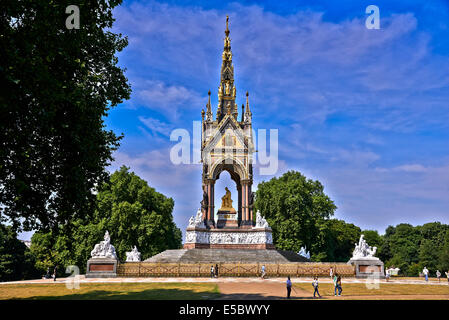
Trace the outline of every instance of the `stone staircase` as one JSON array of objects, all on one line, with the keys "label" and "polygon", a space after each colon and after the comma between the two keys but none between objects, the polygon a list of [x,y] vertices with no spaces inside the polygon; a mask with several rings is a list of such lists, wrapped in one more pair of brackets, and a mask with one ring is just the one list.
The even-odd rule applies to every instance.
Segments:
[{"label": "stone staircase", "polygon": [[291,251],[276,250],[238,249],[179,249],[177,250],[167,250],[148,259],[144,262],[186,263],[231,263],[235,262],[248,263],[255,263],[259,262],[270,263],[307,262],[309,262],[309,260]]}]

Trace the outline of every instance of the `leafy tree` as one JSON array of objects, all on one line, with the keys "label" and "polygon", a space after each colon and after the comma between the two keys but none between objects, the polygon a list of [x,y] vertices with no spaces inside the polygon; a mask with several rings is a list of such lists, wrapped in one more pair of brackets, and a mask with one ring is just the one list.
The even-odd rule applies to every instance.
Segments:
[{"label": "leafy tree", "polygon": [[[382,254],[380,258],[386,258],[385,262],[387,266],[393,265],[400,268],[402,273],[409,276],[408,267],[419,262],[419,250],[422,238],[422,235],[419,228],[416,228],[409,224],[403,224],[405,223],[397,225],[396,227],[389,226],[384,237],[384,243],[381,249]],[[412,276],[416,276],[416,274],[409,274]]]},{"label": "leafy tree", "polygon": [[86,263],[95,244],[102,240],[106,230],[110,233],[112,243],[116,249],[118,257],[122,261],[126,259],[125,251],[130,251],[135,244],[145,259],[165,250],[181,248],[182,242],[182,234],[173,221],[172,211],[174,206],[174,201],[157,192],[143,180],[123,166],[111,175],[110,181],[102,184],[99,188],[97,196],[98,206],[91,220],[85,221],[80,219],[73,222],[72,235],[59,232],[54,247],[47,247],[46,238],[52,236],[48,233],[36,233],[32,240],[32,250],[42,263],[41,269],[45,269],[49,265],[57,264],[65,267],[70,264],[77,265],[83,273]]},{"label": "leafy tree", "polygon": [[335,204],[324,192],[324,188],[320,182],[308,179],[299,172],[294,171],[290,171],[278,178],[273,178],[267,182],[261,182],[256,193],[255,208],[259,210],[269,223],[273,230],[273,241],[277,248],[281,249],[297,251],[304,245],[310,248],[317,243],[322,243],[324,238],[323,231],[323,221],[332,216],[336,208]]},{"label": "leafy tree", "polygon": [[374,230],[364,230],[361,232],[364,236],[364,238],[370,246],[379,248],[383,245],[383,239],[381,235],[379,235],[378,231]]},{"label": "leafy tree", "polygon": [[27,279],[33,278],[37,276],[36,270],[34,267],[34,259],[26,245],[21,241],[17,239],[17,233],[13,230],[11,226],[6,226],[0,223],[0,281],[9,281]]},{"label": "leafy tree", "polygon": [[445,233],[443,241],[438,259],[438,263],[437,268],[442,272],[443,276],[445,271],[449,273],[449,230],[445,232]]},{"label": "leafy tree", "polygon": [[115,54],[127,46],[127,39],[110,31],[113,23],[112,9],[120,4],[121,0],[77,1],[80,11],[80,29],[66,29],[65,21],[69,15],[64,12],[71,1],[22,0],[0,2],[0,80],[2,87],[0,98],[0,204],[2,220],[10,222],[15,230],[51,229],[55,232],[60,231],[60,225],[69,225],[74,220],[91,213],[95,197],[92,190],[107,178],[105,168],[112,159],[111,154],[118,147],[120,138],[111,131],[105,130],[104,119],[109,109],[129,98],[130,87]]},{"label": "leafy tree", "polygon": [[320,261],[347,262],[352,256],[353,250],[361,235],[361,229],[353,224],[347,223],[342,220],[332,219],[327,221],[326,222],[326,227],[325,231],[327,240],[321,250],[321,252],[326,252],[326,259]]}]

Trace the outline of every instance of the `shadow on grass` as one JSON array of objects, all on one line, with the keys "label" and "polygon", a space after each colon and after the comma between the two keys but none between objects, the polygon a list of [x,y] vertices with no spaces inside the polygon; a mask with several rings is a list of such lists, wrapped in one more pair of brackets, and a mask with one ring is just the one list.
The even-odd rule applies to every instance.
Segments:
[{"label": "shadow on grass", "polygon": [[13,298],[8,300],[207,300],[219,298],[221,296],[217,291],[211,292],[196,292],[192,290],[180,289],[144,289],[146,290],[127,292],[122,292],[102,290],[94,290],[87,292],[76,293],[75,289],[73,294],[39,296],[36,296],[21,298]]}]

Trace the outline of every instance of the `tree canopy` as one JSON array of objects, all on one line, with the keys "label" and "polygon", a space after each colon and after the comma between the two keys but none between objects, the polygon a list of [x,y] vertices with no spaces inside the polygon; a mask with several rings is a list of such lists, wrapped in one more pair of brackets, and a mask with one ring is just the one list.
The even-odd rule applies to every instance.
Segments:
[{"label": "tree canopy", "polygon": [[109,31],[113,23],[112,10],[122,1],[77,1],[80,13],[80,29],[66,29],[66,7],[74,3],[70,1],[22,0],[0,2],[0,81],[3,92],[0,96],[0,197],[1,219],[11,224],[14,230],[52,229],[55,233],[61,224],[68,224],[74,219],[90,214],[95,200],[94,187],[101,184],[107,176],[105,168],[112,159],[111,154],[118,146],[120,137],[105,129],[104,118],[108,114],[108,110],[129,97],[130,87],[124,74],[124,69],[119,67],[116,53],[127,46],[127,38]]},{"label": "tree canopy", "polygon": [[325,228],[324,221],[332,216],[336,208],[335,204],[324,192],[324,188],[320,182],[308,179],[299,172],[293,171],[289,171],[280,177],[272,179],[266,182],[259,183],[256,195],[255,206],[256,210],[260,210],[269,223],[273,230],[273,238],[275,246],[280,249],[299,251],[302,246],[310,247],[323,245],[323,240],[322,229]]},{"label": "tree canopy", "polygon": [[17,233],[13,230],[11,226],[6,226],[0,223],[0,281],[9,281],[33,278],[39,275],[34,267],[34,259],[30,251],[23,242],[17,239]]},{"label": "tree canopy", "polygon": [[33,235],[31,249],[40,263],[39,268],[43,270],[50,265],[57,264],[65,266],[72,264],[77,265],[81,271],[85,270],[86,263],[95,244],[101,242],[107,229],[110,234],[112,243],[116,249],[118,257],[123,262],[126,258],[125,252],[130,251],[135,245],[141,253],[143,260],[165,250],[181,248],[182,242],[182,235],[181,230],[177,228],[173,220],[172,212],[174,205],[173,199],[169,198],[158,192],[135,174],[130,171],[124,166],[110,176],[110,181],[102,184],[97,195],[98,206],[91,220],[76,220],[71,229],[74,233],[70,234],[59,232],[54,247],[50,247],[51,241],[47,240],[53,236],[49,233],[38,232]]}]

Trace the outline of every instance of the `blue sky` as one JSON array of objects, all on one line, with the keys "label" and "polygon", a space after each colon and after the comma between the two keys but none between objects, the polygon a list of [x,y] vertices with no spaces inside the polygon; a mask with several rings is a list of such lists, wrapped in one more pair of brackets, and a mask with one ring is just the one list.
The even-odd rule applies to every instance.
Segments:
[{"label": "blue sky", "polygon": [[[174,143],[169,140],[170,131],[177,128],[184,128],[192,132],[192,121],[201,120],[201,109],[205,107],[208,89],[212,91],[212,101],[215,113],[226,15],[229,15],[238,105],[242,104],[249,90],[254,129],[279,129],[279,168],[276,177],[291,169],[298,170],[310,178],[320,180],[338,208],[335,217],[355,224],[364,229],[375,229],[382,233],[388,225],[406,222],[414,225],[434,221],[449,222],[449,3],[445,1],[244,1],[237,2],[219,1],[126,1],[115,12],[116,21],[113,30],[128,36],[130,45],[118,55],[120,65],[127,68],[126,74],[133,89],[132,98],[113,109],[106,121],[108,128],[125,135],[120,148],[114,155],[116,160],[109,169],[113,171],[124,164],[143,178],[154,188],[175,200],[174,220],[183,231],[187,225],[188,218],[195,213],[201,199],[201,166],[196,164],[175,166],[169,161],[169,152]],[[380,30],[367,30],[365,8],[372,3],[380,8]],[[271,176],[259,176],[256,171],[255,184]],[[219,189],[232,182],[224,176]]]}]

